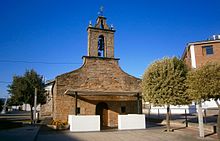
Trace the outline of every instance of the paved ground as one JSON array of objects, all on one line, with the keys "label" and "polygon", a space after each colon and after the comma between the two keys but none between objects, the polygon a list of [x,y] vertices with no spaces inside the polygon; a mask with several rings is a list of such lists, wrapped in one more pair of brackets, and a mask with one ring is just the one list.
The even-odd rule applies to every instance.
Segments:
[{"label": "paved ground", "polygon": [[53,131],[45,127],[42,127],[39,132],[38,137],[37,135],[36,141],[213,141],[218,140],[210,137],[206,137],[202,139],[197,136],[196,131],[190,131],[190,129],[189,128],[176,130],[174,132],[166,133],[168,132],[163,132],[165,128],[164,126],[159,126],[155,127],[152,127],[145,130],[132,130],[122,131],[114,130],[110,130],[99,132],[71,133],[73,132],[67,131]]},{"label": "paved ground", "polygon": [[[35,126],[22,122],[28,120],[29,116],[27,113],[11,113],[4,115],[0,115],[0,120],[1,122],[0,127],[11,127],[9,128],[0,128],[0,141],[18,141],[16,140],[23,141],[137,141],[178,141],[213,141],[217,140],[217,135],[209,131],[205,131],[206,137],[203,139],[198,137],[198,128],[184,128],[184,125],[177,125],[172,129],[177,129],[173,132],[168,133],[163,131],[165,130],[165,127],[159,123],[147,123],[147,129],[141,130],[119,131],[115,129],[111,130],[107,130],[99,132],[72,133],[69,130],[61,131],[54,130],[42,125],[40,129],[39,126]],[[12,127],[7,125],[14,125],[15,122],[20,122],[24,123],[20,126],[16,126],[17,128]]]},{"label": "paved ground", "polygon": [[30,112],[18,111],[12,111],[14,112],[9,112],[6,114],[0,114],[0,141],[18,141],[16,140],[23,141],[34,141],[37,134],[39,130],[40,126],[35,126],[30,124]]},{"label": "paved ground", "polygon": [[39,126],[35,126],[28,125],[18,128],[9,129],[3,130],[0,131],[0,141],[34,141],[36,137],[39,130]]}]

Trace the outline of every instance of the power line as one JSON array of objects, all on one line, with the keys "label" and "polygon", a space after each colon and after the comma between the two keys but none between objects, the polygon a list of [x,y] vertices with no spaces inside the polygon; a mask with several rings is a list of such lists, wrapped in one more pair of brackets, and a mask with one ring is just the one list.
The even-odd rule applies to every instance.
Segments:
[{"label": "power line", "polygon": [[29,61],[15,60],[0,60],[0,63],[20,63],[35,64],[55,64],[53,65],[60,64],[67,65],[76,64],[80,64],[82,63],[77,63],[71,62],[73,63],[69,62],[50,62],[36,61]]}]

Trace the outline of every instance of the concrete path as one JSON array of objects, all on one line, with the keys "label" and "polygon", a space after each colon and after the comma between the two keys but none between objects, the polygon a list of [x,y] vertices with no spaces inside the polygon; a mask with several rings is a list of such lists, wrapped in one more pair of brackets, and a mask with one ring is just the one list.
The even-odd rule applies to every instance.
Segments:
[{"label": "concrete path", "polygon": [[16,128],[5,130],[0,131],[0,141],[33,141],[35,140],[38,133],[40,127],[39,126],[27,125],[23,126],[25,127]]},{"label": "concrete path", "polygon": [[199,138],[197,135],[190,131],[190,133],[183,130],[184,131],[178,130],[173,131],[175,132],[166,133],[168,132],[163,132],[164,128],[165,127],[154,127],[144,130],[136,130],[120,131],[116,130],[97,132],[74,133],[73,133],[69,131],[54,131],[48,130],[44,128],[41,129],[37,137],[37,141],[214,141],[217,140],[212,138],[208,137],[207,137],[203,139]]}]

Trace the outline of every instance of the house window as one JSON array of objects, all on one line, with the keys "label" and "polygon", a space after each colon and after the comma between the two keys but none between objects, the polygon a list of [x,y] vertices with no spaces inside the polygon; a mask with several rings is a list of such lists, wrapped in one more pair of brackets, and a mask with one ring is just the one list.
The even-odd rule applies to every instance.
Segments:
[{"label": "house window", "polygon": [[80,107],[77,107],[77,115],[80,114]]},{"label": "house window", "polygon": [[126,113],[126,108],[127,107],[123,106],[121,108],[121,113],[124,114]]},{"label": "house window", "polygon": [[210,55],[214,54],[213,50],[213,46],[204,46],[202,47],[203,53],[203,55]]}]

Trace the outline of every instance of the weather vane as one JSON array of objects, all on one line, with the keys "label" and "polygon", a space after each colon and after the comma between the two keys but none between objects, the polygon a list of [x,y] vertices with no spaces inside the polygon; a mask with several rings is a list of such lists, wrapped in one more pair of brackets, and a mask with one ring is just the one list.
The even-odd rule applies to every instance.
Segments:
[{"label": "weather vane", "polygon": [[98,13],[99,16],[103,16],[104,8],[102,5],[100,8],[100,11]]}]

